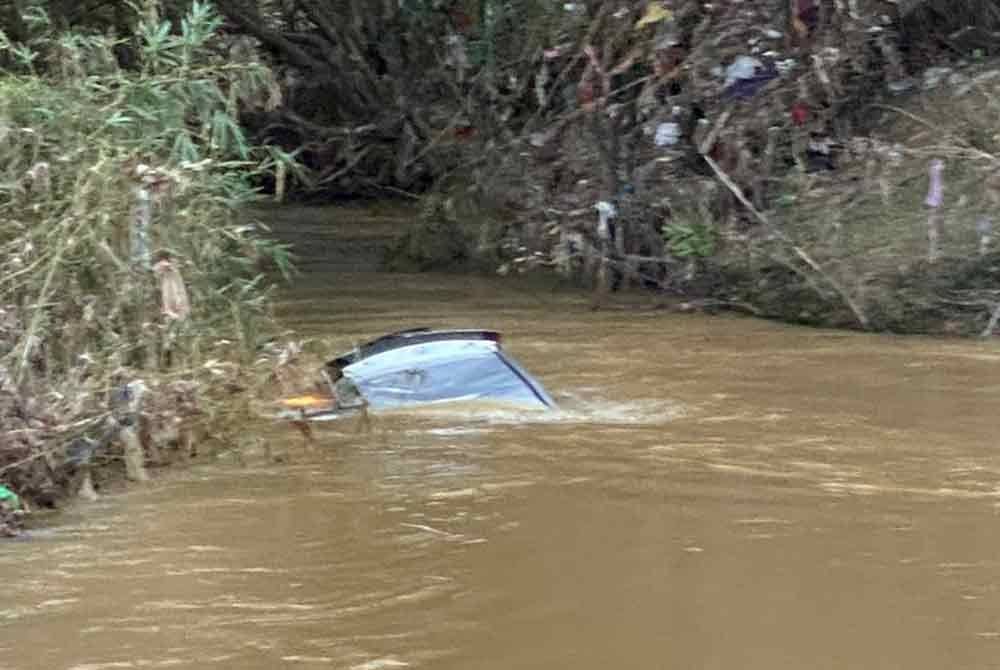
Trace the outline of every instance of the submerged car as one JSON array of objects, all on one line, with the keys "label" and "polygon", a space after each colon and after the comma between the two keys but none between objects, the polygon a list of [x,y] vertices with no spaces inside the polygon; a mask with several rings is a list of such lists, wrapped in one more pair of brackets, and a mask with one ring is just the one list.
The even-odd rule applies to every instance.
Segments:
[{"label": "submerged car", "polygon": [[480,401],[506,403],[526,408],[552,409],[556,405],[540,383],[502,349],[500,333],[487,330],[435,330],[421,328],[392,333],[369,342],[326,363],[322,372],[330,395],[323,398],[308,396],[284,400],[288,414],[300,419],[327,419],[355,413],[365,408],[380,410],[457,401]]}]

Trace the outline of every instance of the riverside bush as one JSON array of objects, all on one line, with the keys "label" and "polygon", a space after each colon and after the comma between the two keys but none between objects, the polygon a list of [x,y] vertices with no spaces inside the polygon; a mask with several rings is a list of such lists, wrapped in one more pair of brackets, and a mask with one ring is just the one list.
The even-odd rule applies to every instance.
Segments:
[{"label": "riverside bush", "polygon": [[[242,217],[240,209],[257,198],[253,180],[289,167],[288,155],[249,145],[239,126],[240,109],[274,103],[276,87],[268,69],[252,57],[240,59],[219,34],[221,19],[206,3],[194,2],[176,31],[150,11],[138,19],[127,41],[102,34],[60,32],[37,8],[26,18],[32,34],[17,44],[0,35],[0,48],[9,66],[0,79],[0,479],[28,497],[51,497],[63,482],[64,444],[107,432],[110,399],[124,382],[141,379],[155,400],[143,416],[151,421],[197,406],[204,415],[207,401],[251,366],[268,331],[268,283],[259,270],[264,260],[288,272],[288,253],[259,235],[259,227]],[[126,45],[135,52],[125,68],[116,55]],[[164,400],[185,397],[185,403]]]}]

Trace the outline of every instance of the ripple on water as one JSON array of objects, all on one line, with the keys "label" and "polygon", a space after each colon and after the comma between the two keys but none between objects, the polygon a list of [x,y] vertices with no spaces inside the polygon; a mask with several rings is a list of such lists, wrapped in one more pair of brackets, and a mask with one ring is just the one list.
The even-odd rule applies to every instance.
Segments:
[{"label": "ripple on water", "polygon": [[[0,556],[0,573],[24,573],[23,590],[12,593],[0,613],[0,632],[14,638],[0,660],[37,668],[26,638],[51,651],[49,667],[94,670],[155,667],[218,668],[327,667],[367,670],[413,667],[576,667],[745,665],[748,647],[753,667],[864,666],[867,655],[916,648],[913,658],[897,658],[899,667],[952,667],[935,649],[967,649],[978,636],[993,645],[997,565],[987,529],[1000,496],[1000,460],[957,420],[938,427],[922,416],[943,389],[960,389],[969,370],[931,388],[884,366],[874,375],[866,351],[816,347],[812,338],[742,322],[724,338],[684,335],[656,353],[626,361],[608,352],[661,347],[660,326],[645,332],[616,320],[611,329],[581,346],[558,344],[563,328],[523,335],[551,340],[527,350],[551,370],[559,411],[539,412],[467,403],[374,415],[370,433],[360,434],[352,420],[318,427],[321,444],[309,453],[290,440],[286,462],[173,476],[91,509],[102,524],[81,524],[21,553],[17,563]],[[968,415],[986,427],[992,420],[980,393],[997,388],[988,373],[968,393],[954,392]],[[557,348],[576,358],[571,372],[556,368],[549,355]],[[988,655],[974,648],[958,662],[983,666]],[[647,644],[671,631],[669,654]],[[890,357],[898,341],[873,352]]]},{"label": "ripple on water", "polygon": [[[554,410],[535,410],[494,403],[468,402],[458,402],[418,408],[406,412],[395,410],[380,416],[408,414],[416,417],[446,421],[463,421],[463,426],[426,427],[416,431],[423,435],[456,436],[481,434],[491,432],[493,427],[510,425],[579,424],[617,425],[656,425],[670,422],[688,415],[684,405],[675,401],[658,399],[640,399],[628,401],[615,401],[592,395],[562,394]],[[474,425],[467,425],[472,420]]]}]

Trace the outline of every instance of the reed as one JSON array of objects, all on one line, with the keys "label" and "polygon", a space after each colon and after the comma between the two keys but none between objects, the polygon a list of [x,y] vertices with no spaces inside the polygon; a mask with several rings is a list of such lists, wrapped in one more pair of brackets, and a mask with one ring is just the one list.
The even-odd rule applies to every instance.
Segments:
[{"label": "reed", "polygon": [[[121,68],[115,54],[122,42],[102,35],[61,33],[39,12],[32,14],[31,35],[16,44],[0,38],[0,50],[13,66],[0,76],[0,332],[0,480],[30,500],[54,499],[66,494],[92,462],[121,462],[123,442],[131,444],[130,475],[142,480],[142,463],[157,454],[156,441],[188,445],[196,421],[216,432],[226,413],[223,403],[236,392],[251,393],[268,358],[270,280],[261,271],[265,261],[285,273],[291,271],[287,250],[266,240],[259,227],[243,213],[258,197],[255,182],[289,165],[287,155],[250,145],[239,128],[240,110],[273,103],[273,75],[256,59],[233,60],[218,30],[222,22],[206,3],[194,2],[179,34],[147,15],[135,25],[136,62]],[[139,382],[147,392],[140,398],[128,394]]]}]

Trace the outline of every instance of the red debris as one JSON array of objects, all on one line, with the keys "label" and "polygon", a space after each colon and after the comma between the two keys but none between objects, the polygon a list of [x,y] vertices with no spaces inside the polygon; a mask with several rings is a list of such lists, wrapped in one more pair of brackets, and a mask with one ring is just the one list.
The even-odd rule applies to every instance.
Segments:
[{"label": "red debris", "polygon": [[797,102],[792,107],[790,111],[790,115],[793,123],[797,126],[804,126],[810,118],[810,112],[809,108],[805,103]]}]

